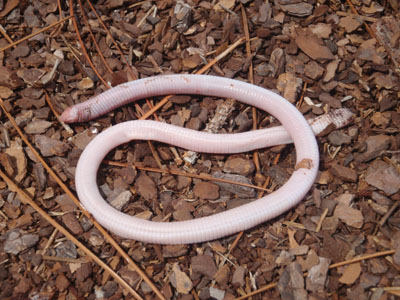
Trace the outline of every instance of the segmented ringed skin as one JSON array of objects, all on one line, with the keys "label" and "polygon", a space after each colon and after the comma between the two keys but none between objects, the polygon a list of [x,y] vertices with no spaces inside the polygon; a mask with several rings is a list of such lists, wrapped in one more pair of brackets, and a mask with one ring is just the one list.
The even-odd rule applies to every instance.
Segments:
[{"label": "segmented ringed skin", "polygon": [[[180,244],[202,242],[220,238],[255,226],[281,214],[301,201],[313,184],[318,171],[319,155],[316,139],[308,123],[297,109],[285,99],[270,91],[241,81],[206,75],[166,75],[137,80],[120,85],[101,94],[88,101],[94,101],[100,105],[119,106],[136,99],[169,94],[196,94],[232,98],[267,111],[277,118],[289,133],[294,141],[298,166],[288,181],[278,190],[260,199],[230,210],[210,216],[187,221],[171,222],[154,222],[127,215],[110,206],[99,193],[97,182],[97,171],[102,160],[108,152],[119,145],[134,140],[154,140],[199,152],[218,153],[235,153],[248,151],[280,143],[280,137],[273,131],[268,134],[259,134],[260,130],[245,134],[211,134],[187,129],[153,121],[135,121],[125,122],[109,128],[94,138],[84,150],[79,160],[76,171],[76,187],[79,198],[83,205],[100,224],[121,237],[152,243],[167,244]],[[89,105],[91,115],[96,116],[98,108]]]}]

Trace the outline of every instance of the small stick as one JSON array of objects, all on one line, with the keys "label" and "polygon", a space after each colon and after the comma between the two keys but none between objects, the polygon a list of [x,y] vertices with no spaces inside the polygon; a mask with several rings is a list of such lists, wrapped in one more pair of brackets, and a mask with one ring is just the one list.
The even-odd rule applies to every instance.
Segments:
[{"label": "small stick", "polygon": [[50,25],[45,27],[34,33],[28,35],[15,42],[11,43],[11,44],[4,47],[0,49],[0,51],[4,51],[19,44],[24,41],[29,39],[47,30],[72,18],[72,16],[68,16],[68,17],[62,19]]},{"label": "small stick", "polygon": [[77,37],[81,46],[81,47],[83,54],[98,78],[107,88],[111,88],[110,86],[100,74],[94,65],[92,61],[87,52],[85,45],[79,32],[76,17],[74,14],[74,6],[72,0],[69,0],[70,12],[70,16],[72,17],[72,21],[76,34]]},{"label": "small stick", "polygon": [[[36,251],[38,252],[37,253],[42,255],[43,256],[46,252],[47,250],[53,242],[55,238],[57,233],[59,232],[58,229],[55,228],[47,242],[43,250]],[[44,267],[44,262],[42,262],[42,263],[34,268],[33,271],[39,274]]]},{"label": "small stick", "polygon": [[316,228],[316,230],[317,234],[320,230],[322,226],[323,220],[324,220],[326,216],[329,211],[328,208],[325,208],[325,209],[322,214]]},{"label": "small stick", "polygon": [[149,1],[146,1],[148,0],[144,1],[137,2],[128,6],[128,8],[133,8],[139,6],[140,6],[145,3]]},{"label": "small stick", "polygon": [[157,63],[151,54],[149,55],[148,56],[148,57],[155,68],[156,68],[157,72],[162,73],[163,73],[163,71]]},{"label": "small stick", "polygon": [[298,108],[299,110],[302,105],[304,100],[304,96],[307,88],[307,82],[305,82],[303,86],[302,92],[300,97],[299,101],[296,106],[297,110]]},{"label": "small stick", "polygon": [[83,65],[82,60],[81,62],[80,55],[81,55],[79,51],[70,44],[66,39],[64,35],[61,35],[61,37],[63,41],[68,48],[73,57],[76,59],[79,64]]},{"label": "small stick", "polygon": [[154,146],[152,142],[151,141],[147,141],[148,144],[151,152],[158,166],[161,170],[165,170],[167,168],[162,164],[161,159]]},{"label": "small stick", "polygon": [[16,191],[21,198],[24,203],[28,204],[40,214],[43,218],[64,235],[76,245],[88,256],[100,266],[105,270],[109,272],[118,283],[125,288],[137,299],[143,299],[137,292],[130,287],[128,283],[121,278],[115,271],[106,264],[97,256],[92,252],[82,243],[76,238],[66,229],[62,226],[48,214],[38,205],[21,189],[4,173],[0,169],[0,176],[8,185],[10,190]]},{"label": "small stick", "polygon": [[53,170],[44,160],[37,151],[32,145],[17,124],[11,114],[7,111],[1,98],[0,99],[0,106],[7,117],[21,138],[31,151],[35,157],[39,160],[49,174],[80,209],[82,212],[92,223],[101,233],[105,238],[117,251],[150,287],[153,291],[160,299],[165,300],[165,298],[154,284],[149,278],[146,274],[132,259],[111,236],[81,205],[81,204],[75,195],[71,191],[64,182],[61,181],[61,180]]},{"label": "small stick", "polygon": [[57,4],[59,13],[59,17],[62,18],[63,14],[63,11],[61,5],[61,0],[57,0]]},{"label": "small stick", "polygon": [[81,0],[78,0],[78,1],[82,15],[83,20],[85,24],[88,28],[89,33],[96,49],[99,55],[107,70],[110,74],[113,74],[113,72],[105,59],[94,35],[92,31],[86,16]]},{"label": "small stick", "polygon": [[[167,168],[162,164],[161,159],[156,150],[152,142],[151,141],[147,141],[148,144],[151,152],[157,164],[160,169],[164,170]],[[139,115],[143,115],[145,112],[136,102],[135,107],[137,110],[137,114]],[[151,109],[152,105],[148,99],[146,99],[146,102]],[[158,122],[159,120],[159,119],[156,113],[154,113],[154,117]]]},{"label": "small stick", "polygon": [[[196,74],[202,74],[224,57],[234,49],[238,46],[244,42],[245,38],[242,37],[237,41],[220,54],[216,57],[210,62],[197,71]],[[164,106],[173,95],[169,95],[165,97],[159,102],[156,105],[140,118],[142,120],[146,119],[163,106]]]},{"label": "small stick", "polygon": [[[46,90],[44,90],[45,94],[45,99],[50,109],[56,117],[59,120],[59,115],[54,108],[54,106],[53,106],[49,96]],[[68,133],[68,134],[73,135],[74,132],[73,131],[69,125],[64,122],[58,121],[61,123],[61,124]]]},{"label": "small stick", "polygon": [[348,16],[352,17],[356,19],[365,20],[365,21],[374,22],[380,19],[366,16],[364,16],[351,13],[344,12],[340,11],[337,11],[336,14],[340,16]]},{"label": "small stick", "polygon": [[[178,166],[182,164],[183,162],[183,161],[180,157],[176,148],[172,146],[169,146],[169,148],[174,155],[175,157],[175,161]],[[156,155],[155,158],[161,170],[162,169],[167,169],[161,164],[161,160],[157,152],[156,151],[152,154],[154,155],[154,154]],[[146,102],[149,108],[152,109],[153,107],[153,103],[147,99],[146,98]],[[156,113],[154,113],[154,119],[158,121],[160,121]],[[148,56],[152,59],[152,55]],[[160,68],[161,72],[163,71]],[[148,141],[149,143],[150,146],[150,141]],[[152,149],[152,145],[150,148]]]},{"label": "small stick", "polygon": [[[217,178],[210,176],[194,174],[179,171],[175,170],[167,170],[159,169],[148,167],[144,167],[136,165],[133,165],[134,168],[145,171],[161,173],[169,173],[173,175],[190,177],[195,178],[213,181],[215,181],[237,185],[256,189],[261,190],[265,192],[273,192],[269,189],[249,184],[233,181],[227,179]],[[102,162],[112,166],[125,167],[132,165],[133,164],[117,162],[113,161],[105,160]]]},{"label": "small stick", "polygon": [[139,29],[142,26],[146,19],[152,12],[156,7],[154,4],[146,13],[138,23],[137,26]]},{"label": "small stick", "polygon": [[[340,267],[346,265],[358,262],[365,260],[383,256],[391,255],[395,253],[395,250],[388,250],[386,251],[379,252],[372,254],[370,254],[359,257],[334,264],[330,265],[328,269],[332,269]],[[273,282],[257,290],[247,294],[235,299],[236,300],[241,300],[246,299],[257,294],[261,293],[276,287],[277,286],[277,282]],[[304,273],[303,275],[304,277],[308,275],[308,273]]]},{"label": "small stick", "polygon": [[6,39],[9,43],[9,44],[13,44],[13,41],[7,33],[3,26],[1,24],[0,27],[0,31],[1,33]]},{"label": "small stick", "polygon": [[222,9],[228,13],[234,15],[232,16],[237,16],[236,12],[235,12],[232,10],[226,7],[221,3],[219,3],[219,5]]},{"label": "small stick", "polygon": [[[399,65],[394,56],[394,54],[388,46],[376,35],[375,34],[368,24],[363,20],[362,21],[362,22],[368,33],[376,40],[377,40],[380,45],[383,46],[388,53],[395,67],[395,71],[398,72],[399,72]],[[346,1],[350,7],[353,13],[358,17],[360,16],[359,14],[352,3],[351,0],[346,0]]]},{"label": "small stick", "polygon": [[175,162],[179,167],[183,162],[183,161],[180,156],[176,148],[172,146],[169,147],[169,148],[173,154],[175,158]]},{"label": "small stick", "polygon": [[388,211],[381,219],[378,223],[381,227],[384,225],[387,220],[397,208],[399,206],[399,202],[397,200],[390,208]]},{"label": "small stick", "polygon": [[[240,5],[241,9],[243,26],[246,40],[246,52],[247,58],[251,58],[252,54],[251,51],[250,38],[247,15],[244,7],[241,3]],[[257,174],[260,174],[261,167],[260,166],[259,154],[257,150],[256,149],[253,153],[253,161],[255,165]],[[250,83],[254,84],[254,77],[253,64],[251,59],[249,67],[248,78]],[[257,130],[257,111],[255,107],[252,107],[253,126],[253,130]]]},{"label": "small stick", "polygon": [[53,256],[43,255],[42,257],[44,260],[57,261],[65,262],[70,263],[85,263],[89,261],[85,259],[76,259],[65,257],[61,257]]},{"label": "small stick", "polygon": [[128,67],[128,71],[133,79],[137,79],[137,77],[133,71],[131,66],[127,60],[125,56],[122,52],[118,44],[115,40],[113,36],[107,26],[106,26],[94,7],[90,0],[87,0],[87,2],[96,16],[98,20],[102,26],[104,30],[105,30],[115,46],[120,55],[120,56],[124,62]]},{"label": "small stick", "polygon": [[10,138],[8,130],[7,130],[3,124],[0,125],[2,125],[1,127],[1,131],[2,131],[5,144],[8,147],[10,147]]}]

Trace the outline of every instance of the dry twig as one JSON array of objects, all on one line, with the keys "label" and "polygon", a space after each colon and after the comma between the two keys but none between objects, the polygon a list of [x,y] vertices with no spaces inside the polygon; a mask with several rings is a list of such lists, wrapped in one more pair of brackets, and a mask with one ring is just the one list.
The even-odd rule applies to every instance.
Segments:
[{"label": "dry twig", "polygon": [[[389,55],[392,61],[395,68],[395,71],[398,72],[399,70],[399,65],[396,60],[393,53],[389,47],[376,35],[368,24],[364,21],[366,19],[361,19],[364,26],[368,33],[377,41],[378,41],[381,46],[383,46]],[[358,12],[355,8],[353,4],[350,0],[346,0],[347,3],[350,7],[354,15],[358,17],[360,16]]]},{"label": "dry twig", "polygon": [[[385,251],[379,252],[373,254],[369,254],[341,262],[329,265],[329,269],[332,269],[351,264],[365,260],[372,259],[378,257],[384,256],[391,255],[395,253],[395,250],[389,250]],[[273,282],[257,290],[242,296],[243,297],[236,298],[236,300],[240,300],[249,298],[250,297],[261,293],[276,287],[277,286],[277,282]],[[309,273],[304,273],[303,275],[305,278],[308,274]]]},{"label": "dry twig", "polygon": [[85,215],[102,234],[104,237],[117,251],[132,267],[143,279],[152,289],[160,299],[165,299],[164,297],[154,284],[142,270],[135,264],[131,258],[111,236],[81,205],[79,201],[76,197],[70,190],[43,159],[37,151],[32,145],[23,133],[19,127],[10,113],[6,109],[3,102],[0,97],[0,105],[9,120],[21,138],[28,147],[54,180],[72,200],[80,209]]},{"label": "dry twig", "polygon": [[24,41],[29,39],[33,37],[58,25],[72,18],[73,17],[69,16],[67,17],[62,19],[48,26],[41,29],[36,32],[26,36],[17,41],[14,42],[0,49],[0,53],[2,51],[4,51],[19,44]]},{"label": "dry twig", "polygon": [[83,52],[83,54],[98,78],[107,88],[110,88],[110,86],[100,74],[97,69],[94,65],[92,61],[87,52],[85,45],[79,32],[76,17],[74,13],[74,7],[72,0],[69,0],[70,12],[70,16],[72,19],[73,24],[75,31]]},{"label": "dry twig", "polygon": [[[200,179],[205,180],[215,181],[227,183],[235,185],[243,186],[260,190],[264,192],[272,192],[269,189],[249,184],[233,181],[227,179],[219,178],[215,178],[211,176],[207,176],[203,174],[199,175],[175,170],[168,169],[164,169],[160,168],[160,169],[135,165],[133,165],[133,167],[139,170],[140,170],[159,173],[166,173],[178,176],[182,176]],[[125,167],[129,166],[132,164],[105,160],[102,162],[112,166]]]},{"label": "dry twig", "polygon": [[102,26],[105,31],[106,31],[113,43],[119,53],[121,58],[127,66],[128,67],[128,71],[132,79],[137,79],[137,77],[134,72],[133,73],[132,67],[128,62],[125,56],[122,52],[118,44],[115,40],[113,36],[106,25],[105,25],[103,21],[97,12],[97,11],[93,5],[90,0],[87,0],[87,2],[91,8],[93,12],[96,16],[98,20]]},{"label": "dry twig", "polygon": [[[245,41],[245,38],[239,38],[235,43],[230,46],[224,51],[216,57],[210,62],[208,63],[195,73],[198,74],[202,74],[204,73],[215,64],[220,60],[223,58],[237,47]],[[146,119],[156,111],[166,104],[168,101],[173,95],[169,95],[165,97],[160,101],[151,109],[144,115],[139,119]]]},{"label": "dry twig", "polygon": [[77,239],[67,230],[56,221],[38,205],[21,189],[4,173],[0,169],[0,176],[7,184],[10,190],[17,192],[17,193],[23,201],[29,205],[34,209],[47,221],[54,227],[63,234],[83,251],[89,258],[95,262],[105,270],[110,273],[113,277],[119,284],[125,288],[137,299],[143,299],[137,292],[130,287],[128,283],[122,279],[119,275],[106,264],[97,256],[92,252],[82,243]]},{"label": "dry twig", "polygon": [[99,54],[102,61],[107,70],[110,74],[113,74],[113,72],[110,67],[108,63],[105,59],[100,48],[88,22],[86,14],[83,7],[82,2],[81,0],[78,0],[79,6],[81,11],[82,17],[86,27],[88,28],[89,34],[97,51],[98,55]]}]

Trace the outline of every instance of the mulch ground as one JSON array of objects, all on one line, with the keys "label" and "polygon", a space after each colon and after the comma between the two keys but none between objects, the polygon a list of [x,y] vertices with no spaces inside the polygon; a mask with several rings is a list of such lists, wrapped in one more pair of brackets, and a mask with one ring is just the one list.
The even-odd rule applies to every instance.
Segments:
[{"label": "mulch ground", "polygon": [[[88,1],[0,0],[0,149],[0,299],[246,299],[363,299],[386,300],[400,296],[400,114],[399,97],[400,31],[399,4],[397,0],[378,1],[298,0],[145,1],[101,0],[93,4]],[[129,120],[147,118],[193,129],[219,133],[233,133],[278,125],[274,117],[233,100],[187,95],[142,100],[126,106],[90,122],[70,125],[61,124],[57,118],[64,109],[120,83],[145,77],[173,73],[201,73],[244,80],[279,93],[292,103],[309,119],[340,107],[350,108],[356,117],[343,129],[331,128],[318,137],[321,158],[318,178],[309,193],[299,205],[277,218],[245,232],[206,243],[164,246],[122,239],[104,230],[81,208],[75,196],[74,171],[81,152],[95,135],[112,125]],[[234,155],[217,155],[197,153],[155,142],[137,141],[115,148],[106,158],[99,171],[98,185],[105,198],[119,210],[148,220],[168,222],[192,219],[214,214],[250,202],[283,185],[294,171],[295,149],[291,144]]]}]

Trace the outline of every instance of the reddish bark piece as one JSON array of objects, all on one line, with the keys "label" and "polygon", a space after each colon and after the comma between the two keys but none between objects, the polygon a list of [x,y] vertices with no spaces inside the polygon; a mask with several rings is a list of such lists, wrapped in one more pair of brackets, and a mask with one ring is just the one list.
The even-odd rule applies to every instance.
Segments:
[{"label": "reddish bark piece", "polygon": [[214,261],[212,257],[208,255],[198,255],[191,258],[191,263],[193,272],[196,273],[207,276],[208,278],[212,278],[217,271],[217,268]]},{"label": "reddish bark piece", "polygon": [[360,263],[353,263],[355,264],[351,264],[346,267],[342,275],[339,279],[339,282],[349,285],[353,284],[359,277],[361,273],[362,270],[361,265]]},{"label": "reddish bark piece", "polygon": [[137,179],[135,185],[138,192],[145,200],[150,200],[156,198],[158,193],[157,187],[151,177],[150,177],[144,173],[141,173]]},{"label": "reddish bark piece", "polygon": [[299,29],[295,30],[297,35],[295,39],[296,43],[301,50],[313,59],[318,60],[331,60],[335,58],[330,49],[326,47],[322,39],[319,38],[308,29]]},{"label": "reddish bark piece", "polygon": [[358,177],[357,174],[357,172],[353,169],[336,164],[334,164],[330,169],[333,175],[334,175],[345,181],[354,182],[356,182]]},{"label": "reddish bark piece", "polygon": [[223,171],[227,173],[233,173],[246,176],[250,174],[254,171],[255,167],[253,161],[246,159],[238,157],[235,158],[229,159],[228,159],[225,164]]},{"label": "reddish bark piece", "polygon": [[213,200],[217,199],[219,196],[219,186],[213,183],[209,182],[201,181],[203,182],[199,182],[194,186],[193,191],[196,196],[202,199]]}]

